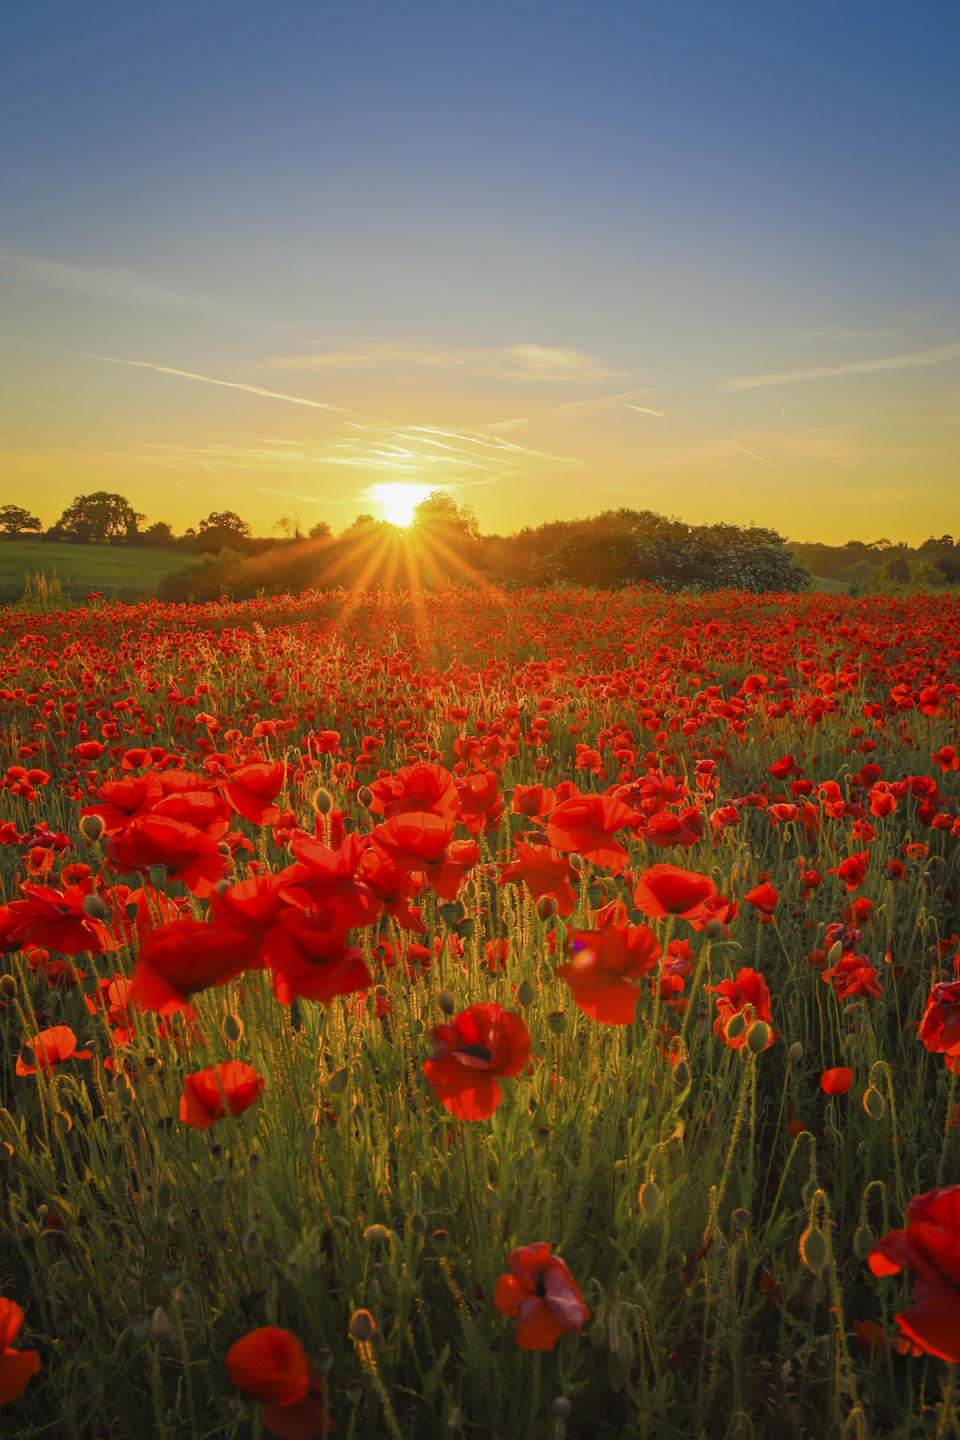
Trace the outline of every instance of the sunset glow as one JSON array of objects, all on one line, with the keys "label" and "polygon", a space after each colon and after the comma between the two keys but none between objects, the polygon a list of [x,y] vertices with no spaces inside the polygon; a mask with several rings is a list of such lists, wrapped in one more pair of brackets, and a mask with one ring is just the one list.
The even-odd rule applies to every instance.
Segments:
[{"label": "sunset glow", "polygon": [[413,518],[415,509],[429,494],[429,487],[412,483],[398,482],[386,482],[375,487],[370,493],[381,513],[382,518],[403,529],[409,526]]}]

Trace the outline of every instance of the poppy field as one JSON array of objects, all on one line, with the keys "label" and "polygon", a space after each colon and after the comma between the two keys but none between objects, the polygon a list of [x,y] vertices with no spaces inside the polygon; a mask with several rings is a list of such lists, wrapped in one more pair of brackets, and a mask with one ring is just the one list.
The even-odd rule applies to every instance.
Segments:
[{"label": "poppy field", "polygon": [[25,1440],[377,1437],[754,1437],[960,1436],[955,1365],[960,1359],[960,602],[956,598],[445,589],[414,593],[327,593],[195,606],[103,604],[43,616],[0,613],[0,1428]]}]

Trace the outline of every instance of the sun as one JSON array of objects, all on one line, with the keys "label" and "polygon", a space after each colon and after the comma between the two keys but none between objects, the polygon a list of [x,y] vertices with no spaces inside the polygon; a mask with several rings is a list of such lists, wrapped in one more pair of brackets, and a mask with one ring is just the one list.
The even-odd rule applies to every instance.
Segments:
[{"label": "sun", "polygon": [[430,493],[429,489],[426,485],[409,482],[382,482],[371,489],[370,495],[378,506],[384,519],[400,528],[407,528],[412,521],[415,509]]}]

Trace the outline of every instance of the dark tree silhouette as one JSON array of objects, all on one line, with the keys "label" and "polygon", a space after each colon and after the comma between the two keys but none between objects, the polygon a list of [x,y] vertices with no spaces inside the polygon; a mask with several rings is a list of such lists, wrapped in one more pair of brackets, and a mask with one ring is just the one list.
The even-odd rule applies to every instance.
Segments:
[{"label": "dark tree silhouette", "polygon": [[11,504],[0,505],[0,527],[6,535],[15,538],[25,532],[38,532],[43,530],[43,522],[37,517],[22,507]]},{"label": "dark tree silhouette", "polygon": [[116,493],[100,491],[77,497],[61,515],[55,528],[63,535],[83,543],[99,543],[122,537],[131,538],[137,534],[139,522],[145,518],[140,512],[135,511],[127,499]]}]

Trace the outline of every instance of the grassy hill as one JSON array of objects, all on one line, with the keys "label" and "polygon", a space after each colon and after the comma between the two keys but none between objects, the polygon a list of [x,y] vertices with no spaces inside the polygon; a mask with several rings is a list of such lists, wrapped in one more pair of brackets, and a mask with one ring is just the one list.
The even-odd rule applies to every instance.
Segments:
[{"label": "grassy hill", "polygon": [[43,574],[49,582],[55,574],[68,601],[81,603],[91,591],[101,591],[106,598],[136,600],[150,596],[161,580],[184,567],[191,557],[174,550],[93,544],[83,545],[30,539],[26,540],[0,540],[0,605],[10,605],[22,596],[29,576]]}]

